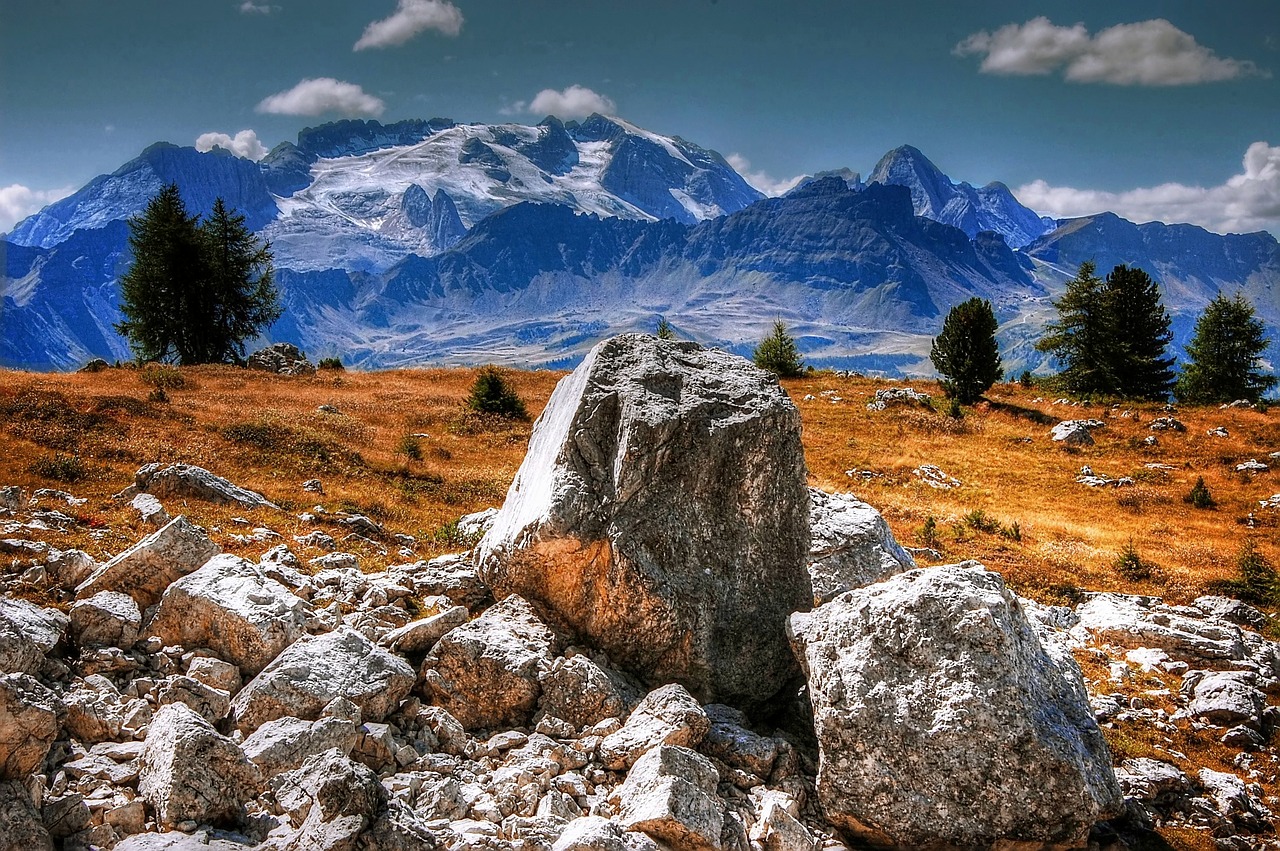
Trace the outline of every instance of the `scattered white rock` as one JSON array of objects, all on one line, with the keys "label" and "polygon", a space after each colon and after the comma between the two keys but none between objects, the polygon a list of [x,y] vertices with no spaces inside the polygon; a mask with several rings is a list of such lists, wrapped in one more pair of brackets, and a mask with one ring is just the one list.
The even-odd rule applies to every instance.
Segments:
[{"label": "scattered white rock", "polygon": [[140,493],[132,499],[131,506],[138,514],[140,519],[144,524],[158,528],[169,522],[170,518],[160,501],[154,495],[147,493]]},{"label": "scattered white rock", "polygon": [[815,488],[810,488],[810,546],[808,570],[813,589],[814,605],[818,605],[845,591],[865,586],[916,567],[914,560],[897,542],[881,514],[849,493],[829,494]]},{"label": "scattered white rock", "polygon": [[279,510],[278,506],[256,492],[240,487],[198,466],[186,464],[165,465],[153,463],[140,468],[135,474],[135,486],[139,492],[148,493],[160,498],[171,496],[182,498],[194,498],[220,504],[238,506],[251,509],[264,508]]},{"label": "scattered white rock", "polygon": [[710,721],[702,707],[684,687],[677,684],[670,684],[650,692],[635,708],[626,722],[621,728],[605,737],[600,746],[601,761],[609,768],[619,770],[629,767],[642,755],[661,745],[676,745],[693,749],[701,744],[710,729]]},{"label": "scattered white rock", "polygon": [[913,474],[929,487],[942,490],[948,490],[961,487],[963,483],[942,471],[937,465],[925,464],[914,469]]},{"label": "scattered white rock", "polygon": [[77,597],[82,599],[103,591],[117,591],[133,597],[142,608],[156,603],[167,587],[181,577],[194,571],[220,552],[220,548],[200,529],[180,515],[152,534],[98,568],[93,574],[76,588]]},{"label": "scattered white rock", "polygon": [[617,806],[621,825],[628,830],[638,830],[676,849],[720,849],[725,816],[724,807],[717,795],[719,772],[705,756],[683,747],[663,745],[654,748],[636,761],[625,781],[611,797]]}]

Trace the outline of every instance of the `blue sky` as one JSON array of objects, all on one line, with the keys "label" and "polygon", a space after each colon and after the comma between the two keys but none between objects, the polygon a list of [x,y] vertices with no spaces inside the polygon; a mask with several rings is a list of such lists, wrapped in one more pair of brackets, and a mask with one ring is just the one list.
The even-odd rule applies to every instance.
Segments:
[{"label": "blue sky", "polygon": [[1191,221],[1222,231],[1280,229],[1280,4],[1276,0],[1161,2],[795,2],[723,0],[190,0],[0,0],[0,231],[48,200],[115,168],[158,139],[190,145],[205,133],[239,134],[238,150],[255,156],[305,127],[352,114],[392,120],[443,115],[459,121],[537,121],[548,108],[567,116],[598,105],[656,132],[679,135],[735,158],[762,189],[777,191],[798,175],[846,166],[865,174],[887,149],[914,144],[956,180],[1003,180],[1031,207],[1058,216],[1110,208],[1137,220]]}]

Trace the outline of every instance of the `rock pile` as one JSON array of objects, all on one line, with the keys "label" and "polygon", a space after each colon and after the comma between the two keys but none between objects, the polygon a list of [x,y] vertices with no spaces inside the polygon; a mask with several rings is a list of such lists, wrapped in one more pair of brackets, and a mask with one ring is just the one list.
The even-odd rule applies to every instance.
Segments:
[{"label": "rock pile", "polygon": [[306,358],[306,354],[290,343],[276,343],[254,352],[248,358],[246,364],[247,368],[285,375],[310,375],[315,373],[316,367]]},{"label": "rock pile", "polygon": [[[973,563],[918,570],[875,510],[851,496],[806,489],[796,413],[774,379],[739,360],[689,344],[626,336],[603,344],[555,391],[503,508],[458,522],[483,541],[475,550],[365,573],[355,555],[335,551],[305,564],[280,544],[253,560],[221,553],[205,532],[179,515],[105,564],[14,539],[15,566],[0,581],[0,847],[88,849],[448,849],[452,851],[840,851],[864,841],[919,847],[1058,849],[1099,841],[1095,823],[1124,812],[1128,827],[1173,820],[1206,827],[1222,838],[1268,831],[1271,816],[1249,772],[1187,771],[1156,760],[1126,760],[1115,774],[1096,720],[1150,711],[1152,724],[1202,724],[1250,759],[1278,720],[1265,695],[1280,690],[1280,649],[1259,634],[1265,615],[1222,597],[1173,608],[1153,599],[1097,594],[1073,610],[1043,608],[1015,596],[996,575]],[[1087,695],[1073,646],[1168,677],[1178,713],[1161,715],[1109,694]],[[42,595],[71,603],[69,615],[12,596],[39,583]],[[171,480],[210,482],[187,468]],[[139,484],[169,481],[156,466]],[[215,493],[242,493],[223,479]]]}]

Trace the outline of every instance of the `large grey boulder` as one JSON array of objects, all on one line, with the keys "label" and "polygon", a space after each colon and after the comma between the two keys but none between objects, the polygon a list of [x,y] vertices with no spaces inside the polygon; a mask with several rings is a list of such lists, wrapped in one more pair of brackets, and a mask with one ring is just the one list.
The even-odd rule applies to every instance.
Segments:
[{"label": "large grey boulder", "polygon": [[811,534],[808,569],[813,589],[814,604],[818,605],[843,592],[878,582],[893,575],[916,567],[914,559],[896,540],[883,517],[877,510],[848,493],[827,493],[815,488],[809,488]]},{"label": "large grey boulder", "polygon": [[155,532],[101,566],[75,590],[79,599],[89,598],[101,591],[113,591],[128,594],[143,608],[155,604],[169,585],[181,577],[194,571],[220,552],[219,546],[211,540],[205,532],[180,515]]},{"label": "large grey boulder", "polygon": [[534,428],[528,452],[496,520],[477,548],[482,575],[498,598],[516,593],[546,606],[572,630],[653,685],[679,681],[701,699],[751,703],[772,698],[797,671],[785,639],[785,616],[810,605],[812,594],[804,567],[809,539],[806,476],[798,412],[774,377],[739,357],[686,342],[665,341],[642,335],[623,335],[598,344],[574,372],[560,382]]},{"label": "large grey boulder", "polygon": [[135,473],[135,486],[138,491],[162,498],[170,496],[195,498],[215,503],[251,509],[264,508],[279,510],[278,506],[257,492],[241,487],[198,466],[186,464],[163,465],[158,463],[152,463],[144,466]]},{"label": "large grey boulder", "polygon": [[15,673],[0,676],[0,780],[23,779],[39,769],[58,733],[58,702],[54,694],[29,675]]},{"label": "large grey boulder", "polygon": [[0,849],[7,851],[53,851],[54,845],[49,833],[42,822],[40,811],[24,783],[16,780],[0,781]]},{"label": "large grey boulder", "polygon": [[0,597],[0,673],[38,673],[43,663],[45,655],[57,645],[69,623],[67,616],[53,609],[44,609],[24,600],[8,597]]},{"label": "large grey boulder", "polygon": [[820,751],[818,793],[828,818],[841,829],[872,842],[907,847],[987,847],[1001,843],[1082,844],[1094,822],[1120,813],[1122,803],[1106,744],[1092,714],[1079,669],[1064,648],[1042,645],[1017,598],[997,575],[971,563],[905,572],[879,584],[846,593],[810,613],[793,614],[790,621],[796,649],[807,672]]},{"label": "large grey boulder", "polygon": [[151,722],[140,761],[139,792],[151,808],[160,827],[169,828],[186,821],[215,825],[233,824],[242,820],[244,804],[255,797],[261,782],[259,774],[234,742],[218,733],[209,722],[184,704],[175,703],[161,707]]},{"label": "large grey boulder", "polygon": [[249,733],[269,721],[289,716],[310,720],[316,720],[328,704],[339,697],[348,699],[360,709],[364,720],[377,722],[393,711],[412,688],[416,678],[415,671],[404,659],[376,646],[361,633],[344,626],[330,633],[306,637],[292,644],[238,693],[231,706],[238,729]]},{"label": "large grey boulder", "polygon": [[314,754],[335,749],[345,756],[350,754],[360,737],[356,721],[343,718],[323,717],[313,722],[291,717],[287,717],[268,722],[243,741],[242,749],[250,761],[254,763],[264,775],[268,777],[299,768],[308,757]]},{"label": "large grey boulder", "polygon": [[245,677],[255,676],[281,652],[304,634],[309,606],[282,584],[266,576],[260,567],[238,556],[224,554],[212,558],[199,569],[175,582],[165,591],[148,631],[170,645],[210,649],[222,659],[239,667]]},{"label": "large grey boulder", "polygon": [[478,618],[446,633],[435,645],[424,661],[421,672],[422,693],[454,715],[467,729],[519,726],[525,724],[536,707],[541,692],[539,674],[549,669],[558,651],[558,641],[554,633],[537,615],[528,602],[518,596],[511,596],[487,610]]},{"label": "large grey boulder", "polygon": [[129,650],[137,640],[142,617],[137,602],[127,594],[114,591],[101,591],[86,599],[78,600],[70,609],[70,624],[72,637],[79,646],[108,646]]}]

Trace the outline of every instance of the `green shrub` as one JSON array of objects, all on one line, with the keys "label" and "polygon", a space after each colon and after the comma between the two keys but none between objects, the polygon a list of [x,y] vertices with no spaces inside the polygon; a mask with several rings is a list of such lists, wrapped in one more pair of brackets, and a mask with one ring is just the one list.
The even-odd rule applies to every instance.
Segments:
[{"label": "green shrub", "polygon": [[1280,580],[1277,576],[1277,571],[1259,551],[1254,540],[1246,540],[1237,559],[1237,576],[1233,579],[1212,583],[1212,590],[1235,597],[1245,602],[1273,608],[1280,605]]},{"label": "green shrub", "polygon": [[963,419],[964,415],[961,404],[958,398],[953,397],[948,401],[947,415],[953,419],[958,420]]},{"label": "green shrub", "polygon": [[512,419],[527,420],[528,415],[524,404],[513,387],[496,366],[489,365],[481,368],[472,386],[467,404],[470,409],[482,414],[488,414]]},{"label": "green shrub", "polygon": [[1017,542],[1022,542],[1022,533],[1018,521],[1013,521],[1009,526],[1000,528],[1000,535],[1010,540]]},{"label": "green shrub", "polygon": [[1216,503],[1206,485],[1201,475],[1185,498],[1184,501],[1199,509],[1210,509],[1215,507]]},{"label": "green shrub", "polygon": [[159,389],[179,389],[186,386],[186,379],[178,368],[167,364],[152,363],[147,365],[141,372],[140,377],[143,383]]},{"label": "green shrub", "polygon": [[396,449],[396,454],[405,456],[408,460],[417,461],[421,461],[423,457],[419,440],[417,437],[411,434],[406,434],[401,437]]},{"label": "green shrub", "polygon": [[930,514],[926,519],[919,533],[919,539],[924,546],[935,550],[939,549],[940,541],[938,535],[936,518]]},{"label": "green shrub", "polygon": [[326,357],[319,360],[317,368],[321,370],[329,370],[344,371],[345,367],[339,357]]},{"label": "green shrub", "polygon": [[29,468],[30,472],[44,478],[66,483],[74,483],[84,480],[88,475],[88,468],[78,455],[63,455],[59,453],[55,453],[54,457],[37,459]]},{"label": "green shrub", "polygon": [[148,401],[154,403],[167,403],[170,401],[168,395],[163,387],[155,387],[148,395]]},{"label": "green shrub", "polygon": [[1019,382],[1022,387],[1029,389],[1034,386],[1034,379],[1030,370],[1024,370],[1019,377]]},{"label": "green shrub", "polygon": [[979,509],[975,509],[966,514],[964,519],[966,524],[975,531],[989,533],[997,533],[1001,531],[1003,527],[999,521],[985,514],[983,510]]},{"label": "green shrub", "polygon": [[798,351],[794,338],[789,335],[783,322],[777,321],[772,331],[753,351],[753,361],[759,368],[772,372],[782,378],[798,377],[804,373],[805,365]]},{"label": "green shrub", "polygon": [[1153,565],[1142,559],[1136,548],[1132,538],[1131,538],[1117,556],[1114,565],[1118,573],[1127,581],[1134,582],[1150,579],[1153,575]]},{"label": "green shrub", "polygon": [[675,335],[674,329],[665,317],[659,317],[656,329],[656,335],[659,339],[668,340],[675,340]]}]

